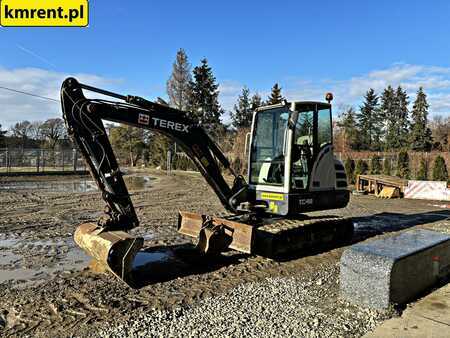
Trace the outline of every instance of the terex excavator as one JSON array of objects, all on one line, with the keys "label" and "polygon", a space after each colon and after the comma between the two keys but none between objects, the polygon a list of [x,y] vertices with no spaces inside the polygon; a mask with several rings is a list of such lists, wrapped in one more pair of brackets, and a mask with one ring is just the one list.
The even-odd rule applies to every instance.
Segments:
[{"label": "terex excavator", "polygon": [[[332,140],[331,93],[327,94],[326,102],[288,102],[257,108],[254,112],[249,142],[248,169],[248,184],[242,175],[235,174],[223,153],[203,128],[191,119],[188,113],[170,107],[166,104],[152,102],[136,96],[124,96],[80,83],[75,78],[68,78],[62,83],[61,94],[62,110],[68,132],[81,151],[90,171],[98,186],[106,203],[105,214],[96,222],[83,223],[75,232],[75,242],[89,254],[109,267],[112,272],[126,282],[130,282],[131,272],[135,255],[143,245],[143,238],[130,236],[127,231],[138,226],[139,222],[102,121],[107,120],[159,132],[175,141],[191,159],[217,195],[227,212],[226,216],[216,217],[185,212],[179,212],[178,232],[198,239],[197,247],[204,253],[219,253],[229,249],[272,257],[324,244],[345,241],[352,237],[353,227],[351,220],[334,216],[320,217],[305,217],[302,213],[312,211],[342,208],[346,206],[349,200],[346,176],[342,163],[334,158]],[[119,100],[87,99],[82,90],[96,92]],[[231,186],[223,176],[221,167],[235,177]]]}]

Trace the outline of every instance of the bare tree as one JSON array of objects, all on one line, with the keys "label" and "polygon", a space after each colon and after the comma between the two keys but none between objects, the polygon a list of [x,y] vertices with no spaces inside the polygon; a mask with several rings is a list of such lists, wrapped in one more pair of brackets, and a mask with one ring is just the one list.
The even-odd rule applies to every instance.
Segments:
[{"label": "bare tree", "polygon": [[440,115],[436,115],[430,124],[430,128],[432,132],[433,140],[434,141],[433,148],[442,151],[448,151],[450,147],[450,117],[444,118]]},{"label": "bare tree", "polygon": [[44,122],[41,126],[41,132],[47,143],[48,147],[54,151],[59,141],[65,137],[65,128],[63,120],[59,118],[55,118],[53,119],[49,119]]},{"label": "bare tree", "polygon": [[175,62],[173,64],[173,68],[172,73],[167,83],[167,93],[169,97],[169,101],[170,105],[178,109],[182,110],[186,110],[188,105],[189,89],[189,84],[191,80],[191,66],[188,61],[188,57],[183,49],[179,49],[177,53]]},{"label": "bare tree", "polygon": [[22,122],[18,122],[12,127],[11,128],[11,132],[13,136],[20,140],[20,141],[22,152],[24,151],[25,145],[31,134],[31,123],[28,121],[20,121]]},{"label": "bare tree", "polygon": [[41,121],[34,121],[32,122],[31,123],[30,134],[30,138],[38,142],[43,141],[44,137],[42,133],[42,125],[45,123]]},{"label": "bare tree", "polygon": [[137,165],[137,161],[143,156],[146,146],[145,139],[146,135],[145,130],[125,125],[120,125],[109,129],[110,140],[115,152],[117,153],[119,158],[123,159],[128,158],[129,165],[133,167]]}]

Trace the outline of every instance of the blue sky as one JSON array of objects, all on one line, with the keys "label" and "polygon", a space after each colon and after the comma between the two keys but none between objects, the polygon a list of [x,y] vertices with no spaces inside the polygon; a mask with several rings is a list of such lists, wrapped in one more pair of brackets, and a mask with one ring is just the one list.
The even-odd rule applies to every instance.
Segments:
[{"label": "blue sky", "polygon": [[[68,75],[76,75],[86,82],[125,93],[145,96],[152,99],[158,96],[165,97],[165,86],[176,52],[180,47],[185,49],[192,65],[197,65],[203,56],[208,59],[221,86],[221,104],[230,110],[243,84],[265,96],[275,82],[280,83],[289,99],[321,99],[326,91],[334,91],[336,107],[349,104],[358,105],[362,94],[371,86],[380,91],[388,84],[405,86],[413,99],[418,86],[423,85],[429,95],[432,113],[450,116],[450,1],[444,1],[241,1],[98,1],[90,1],[90,24],[88,28],[0,28],[0,85],[16,88],[56,98],[61,80]],[[0,91],[0,124],[8,125],[22,119],[34,120],[57,116],[60,108],[55,104],[32,98],[23,97]]]}]

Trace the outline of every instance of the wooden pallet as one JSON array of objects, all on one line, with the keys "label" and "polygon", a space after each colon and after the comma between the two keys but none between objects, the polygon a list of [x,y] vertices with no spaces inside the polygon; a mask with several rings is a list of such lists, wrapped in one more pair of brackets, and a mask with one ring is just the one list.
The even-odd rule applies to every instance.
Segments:
[{"label": "wooden pallet", "polygon": [[387,190],[387,188],[395,188],[393,189],[388,189],[393,191],[399,195],[397,196],[402,196],[404,192],[405,188],[408,184],[408,180],[396,177],[384,175],[358,175],[356,182],[356,187],[358,191],[367,191],[368,193],[372,193],[378,196],[383,195],[382,193],[383,189]]}]

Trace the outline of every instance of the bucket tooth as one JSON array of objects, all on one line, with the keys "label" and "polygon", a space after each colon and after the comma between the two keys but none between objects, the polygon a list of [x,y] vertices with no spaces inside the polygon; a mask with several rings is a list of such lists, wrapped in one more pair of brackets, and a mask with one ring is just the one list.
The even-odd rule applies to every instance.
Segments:
[{"label": "bucket tooth", "polygon": [[132,283],[132,271],[134,259],[138,251],[142,248],[144,241],[142,237],[134,237],[123,231],[106,231],[98,226],[96,223],[84,223],[77,227],[74,235],[74,239],[77,245],[85,251],[89,255],[101,263],[107,266],[111,272],[128,284]]}]

